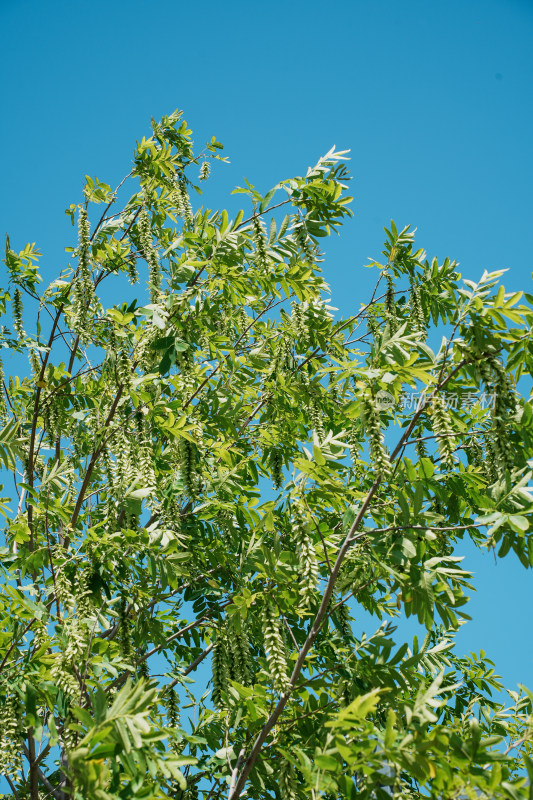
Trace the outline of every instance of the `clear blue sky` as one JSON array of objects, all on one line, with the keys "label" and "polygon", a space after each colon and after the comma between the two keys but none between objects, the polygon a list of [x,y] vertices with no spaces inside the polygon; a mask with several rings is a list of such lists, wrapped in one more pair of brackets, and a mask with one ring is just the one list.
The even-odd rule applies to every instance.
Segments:
[{"label": "clear blue sky", "polygon": [[[208,185],[206,203],[216,208],[245,176],[265,191],[283,178],[300,173],[333,145],[351,149],[355,216],[338,240],[328,243],[326,269],[336,307],[348,315],[365,299],[370,274],[360,266],[381,250],[382,227],[393,217],[399,226],[410,223],[418,228],[418,242],[432,255],[457,257],[465,277],[474,278],[484,269],[510,268],[505,285],[532,291],[533,251],[531,241],[533,166],[533,2],[529,0],[337,0],[336,4],[310,0],[184,3],[177,0],[94,0],[85,2],[0,0],[1,150],[0,231],[8,231],[15,248],[35,240],[44,253],[43,267],[50,280],[65,263],[64,246],[72,243],[72,229],[63,211],[72,202],[78,202],[85,172],[115,185],[129,170],[134,141],[149,133],[149,119],[181,107],[200,142],[214,134],[224,145],[232,165],[221,165]],[[528,627],[533,579],[512,557],[494,567],[492,556],[479,557],[468,548],[467,566],[477,571],[478,592],[469,609],[475,620],[459,633],[461,650],[485,648],[510,686],[522,681],[533,688],[533,644]]]}]

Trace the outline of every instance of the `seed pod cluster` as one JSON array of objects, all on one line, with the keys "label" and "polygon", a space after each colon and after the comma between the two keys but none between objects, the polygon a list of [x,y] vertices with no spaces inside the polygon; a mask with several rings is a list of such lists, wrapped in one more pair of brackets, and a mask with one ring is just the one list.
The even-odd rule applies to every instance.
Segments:
[{"label": "seed pod cluster", "polygon": [[430,416],[434,433],[436,437],[441,458],[448,469],[452,469],[455,462],[454,456],[455,440],[450,414],[443,399],[440,395],[436,395],[433,399],[429,409]]},{"label": "seed pod cluster", "polygon": [[390,460],[385,448],[383,434],[381,429],[380,416],[375,406],[373,398],[369,397],[363,401],[363,420],[369,439],[370,458],[377,473],[381,473],[385,479],[390,475],[391,469]]},{"label": "seed pod cluster", "polygon": [[69,617],[65,623],[65,633],[67,641],[67,645],[64,653],[66,661],[76,663],[82,656],[86,654],[87,644],[87,630],[85,624],[75,617]]},{"label": "seed pod cluster", "polygon": [[73,288],[74,319],[73,323],[83,342],[86,340],[89,333],[89,308],[94,295],[94,287],[91,275],[90,254],[90,228],[86,209],[82,207],[79,212],[78,223],[78,268]]},{"label": "seed pod cluster", "polygon": [[23,311],[22,294],[20,289],[17,285],[14,289],[12,301],[12,305],[13,327],[15,331],[20,338],[24,338],[25,334],[23,324]]},{"label": "seed pod cluster", "polygon": [[212,702],[220,709],[224,708],[223,695],[228,686],[231,675],[230,665],[231,665],[228,645],[226,637],[222,634],[216,641],[213,649],[212,662]]},{"label": "seed pod cluster", "polygon": [[151,299],[154,303],[159,293],[161,285],[161,277],[159,259],[153,244],[150,219],[146,208],[144,205],[139,216],[138,230],[141,249],[142,254],[149,267],[149,277],[151,293]]},{"label": "seed pod cluster", "polygon": [[253,677],[250,644],[248,636],[245,630],[228,632],[229,648],[231,663],[230,670],[232,679],[241,684],[247,686],[252,683]]},{"label": "seed pod cluster", "polygon": [[283,693],[286,689],[288,685],[287,666],[287,657],[284,639],[282,633],[281,623],[277,609],[273,602],[267,597],[263,612],[263,637],[270,677],[274,690],[279,693]]},{"label": "seed pod cluster", "polygon": [[176,728],[180,726],[180,717],[178,697],[174,687],[172,687],[165,692],[165,702],[169,727]]},{"label": "seed pod cluster", "polygon": [[56,569],[55,578],[55,588],[58,602],[66,609],[67,609],[73,606],[74,600],[72,586],[71,582],[63,568]]},{"label": "seed pod cluster", "polygon": [[305,221],[297,217],[292,227],[294,239],[302,255],[305,262],[309,264],[314,264],[317,259],[316,247],[309,235]]},{"label": "seed pod cluster", "polygon": [[3,698],[0,702],[0,775],[6,775],[13,779],[17,774],[20,767],[20,759],[18,729],[19,709],[18,699],[13,692],[9,690],[6,682],[0,686],[0,694]]},{"label": "seed pod cluster", "polygon": [[322,442],[326,437],[322,411],[316,400],[312,399],[308,405],[308,411],[313,429],[319,441]]},{"label": "seed pod cluster", "polygon": [[311,604],[315,597],[318,577],[318,563],[313,540],[311,536],[307,510],[301,501],[296,501],[293,505],[294,531],[295,536],[296,550],[298,557],[299,585],[299,591],[302,607],[308,608]]},{"label": "seed pod cluster", "polygon": [[420,287],[413,281],[411,281],[410,290],[410,302],[411,316],[413,327],[421,334],[425,337],[427,333],[427,320],[422,303]]},{"label": "seed pod cluster", "polygon": [[0,357],[0,423],[4,423],[7,419],[7,409],[4,379],[5,377],[2,359]]},{"label": "seed pod cluster", "polygon": [[187,188],[187,183],[183,173],[176,182],[176,187],[174,196],[177,209],[180,216],[186,225],[191,225],[193,220],[193,212]]},{"label": "seed pod cluster", "polygon": [[269,262],[268,253],[262,219],[255,213],[252,220],[252,240],[255,246],[255,257],[257,265],[260,269],[264,270],[268,268]]},{"label": "seed pod cluster", "polygon": [[281,800],[297,800],[298,796],[298,785],[294,767],[286,758],[282,757],[279,764],[279,782],[278,782]]},{"label": "seed pod cluster", "polygon": [[384,301],[385,318],[389,325],[389,328],[392,334],[398,329],[400,321],[394,294],[394,284],[391,276],[387,274],[386,278],[387,284],[387,288]]},{"label": "seed pod cluster", "polygon": [[54,661],[51,667],[51,673],[57,687],[61,689],[68,697],[74,700],[79,700],[80,688],[72,672],[72,665],[65,653],[56,653],[54,656]]}]

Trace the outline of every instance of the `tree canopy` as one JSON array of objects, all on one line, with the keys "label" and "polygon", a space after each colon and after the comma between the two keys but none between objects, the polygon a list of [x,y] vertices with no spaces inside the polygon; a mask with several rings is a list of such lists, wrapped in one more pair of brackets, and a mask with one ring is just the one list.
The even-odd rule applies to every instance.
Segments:
[{"label": "tree canopy", "polygon": [[[4,479],[0,656],[0,766],[8,797],[105,800],[281,798],[532,798],[531,694],[526,688],[503,699],[501,682],[484,653],[461,656],[454,650],[454,632],[469,619],[465,609],[473,581],[460,556],[462,540],[533,566],[531,463],[533,426],[532,405],[517,387],[533,373],[532,295],[504,291],[500,271],[462,280],[456,261],[428,259],[409,229],[390,224],[379,260],[371,262],[375,287],[349,318],[340,319],[331,303],[321,239],[339,231],[349,212],[347,153],[332,149],[304,174],[280,182],[264,195],[248,182],[238,190],[246,207],[234,216],[194,203],[223,147],[214,137],[198,153],[180,111],[152,123],[152,136],[137,143],[131,171],[116,189],[87,175],[82,198],[66,210],[78,232],[70,264],[42,291],[37,246],[6,247],[7,282],[0,296],[4,374],[0,402],[0,456]],[[422,633],[411,642],[396,641],[395,619],[416,616]]]}]

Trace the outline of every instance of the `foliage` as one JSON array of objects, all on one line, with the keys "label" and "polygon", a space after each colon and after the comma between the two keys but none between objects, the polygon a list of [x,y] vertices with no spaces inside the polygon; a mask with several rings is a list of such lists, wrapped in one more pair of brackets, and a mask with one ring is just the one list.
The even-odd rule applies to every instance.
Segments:
[{"label": "foliage", "polygon": [[[13,798],[139,798],[273,798],[531,798],[531,693],[511,694],[508,708],[493,694],[503,688],[484,653],[461,658],[454,653],[453,633],[463,621],[472,578],[455,552],[464,536],[504,557],[511,550],[527,568],[533,565],[531,470],[533,411],[516,386],[533,368],[531,296],[505,292],[498,273],[485,273],[477,283],[461,279],[456,262],[428,260],[409,229],[387,228],[382,261],[369,264],[378,276],[371,298],[346,319],[335,318],[322,272],[320,239],[338,230],[348,213],[346,153],[331,150],[304,175],[283,181],[264,195],[248,182],[241,189],[249,208],[235,215],[194,206],[188,194],[206,179],[223,146],[214,139],[196,156],[187,124],[177,112],[152,125],[153,135],[137,144],[132,170],[116,191],[96,178],[86,178],[83,200],[66,211],[78,231],[70,265],[41,293],[36,246],[6,250],[8,285],[1,293],[2,347],[21,367],[4,379],[1,399],[0,457],[12,499],[4,498],[0,656],[0,763]],[[393,621],[402,614],[416,617],[426,634],[409,645],[395,643]],[[201,690],[206,666],[211,670],[208,691]],[[376,623],[365,635],[362,619]]]}]

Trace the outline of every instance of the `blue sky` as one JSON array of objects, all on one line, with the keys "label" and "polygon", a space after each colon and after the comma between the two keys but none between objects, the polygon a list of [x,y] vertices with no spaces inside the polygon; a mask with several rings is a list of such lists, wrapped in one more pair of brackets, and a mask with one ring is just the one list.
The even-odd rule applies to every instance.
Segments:
[{"label": "blue sky", "polygon": [[[533,163],[532,55],[533,3],[529,0],[350,0],[328,4],[314,0],[182,3],[177,0],[64,2],[43,3],[36,0],[0,0],[0,37],[2,190],[0,194],[1,232],[8,231],[14,248],[35,240],[42,251],[45,276],[51,280],[65,263],[64,247],[72,243],[73,231],[63,209],[81,199],[82,178],[87,173],[115,185],[129,170],[135,140],[149,134],[149,119],[182,107],[199,144],[214,133],[232,164],[219,166],[207,187],[205,202],[211,207],[223,206],[231,189],[246,177],[264,191],[291,174],[299,174],[332,146],[351,149],[355,216],[327,247],[326,274],[341,314],[349,314],[364,301],[372,275],[361,266],[381,251],[382,229],[393,217],[399,226],[410,223],[418,228],[417,241],[432,256],[458,258],[464,277],[475,278],[485,269],[510,268],[504,284],[510,288],[532,291],[533,252],[531,242]],[[462,651],[485,649],[510,687],[521,681],[533,688],[533,647],[527,624],[533,576],[510,557],[496,566],[491,554],[481,557],[465,546],[466,565],[476,571],[478,591],[469,608],[474,620],[458,636]]]}]

